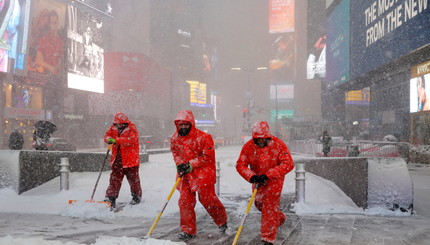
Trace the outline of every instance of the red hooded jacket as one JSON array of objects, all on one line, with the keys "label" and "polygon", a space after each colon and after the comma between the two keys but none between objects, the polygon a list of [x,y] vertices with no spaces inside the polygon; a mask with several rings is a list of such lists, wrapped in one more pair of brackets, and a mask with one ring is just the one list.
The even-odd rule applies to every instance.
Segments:
[{"label": "red hooded jacket", "polygon": [[[116,139],[116,143],[112,146],[112,153],[110,161],[111,165],[113,164],[119,147],[121,152],[122,164],[124,168],[139,166],[140,162],[139,153],[139,141],[138,132],[136,127],[128,118],[125,114],[121,113],[116,113],[113,120],[113,123],[107,131],[105,135],[104,140],[107,144],[108,139],[111,138]],[[119,123],[127,123],[128,125],[122,132],[119,136],[119,129],[114,125]]]},{"label": "red hooded jacket", "polygon": [[[273,186],[269,189],[273,191],[278,191],[282,190],[284,180],[284,176],[294,168],[294,164],[289,150],[285,143],[275,136],[271,135],[267,122],[263,121],[255,125],[252,133],[253,139],[249,140],[243,147],[236,165],[237,172],[248,182],[253,175],[261,175],[266,174],[269,179],[268,185]],[[254,143],[254,138],[269,138],[271,139],[266,147],[261,148]]]},{"label": "red hooded jacket", "polygon": [[[193,169],[191,172],[183,176],[183,180],[187,180],[190,185],[192,191],[199,191],[199,187],[205,185],[214,185],[216,182],[216,168],[214,143],[211,135],[200,130],[195,127],[195,120],[191,110],[185,110],[179,112],[174,122],[177,127],[180,121],[186,121],[192,124],[189,134],[185,136],[178,136],[178,128],[177,128],[171,139],[171,150],[176,165],[189,162]],[[182,184],[182,179],[177,188],[180,189]]]}]

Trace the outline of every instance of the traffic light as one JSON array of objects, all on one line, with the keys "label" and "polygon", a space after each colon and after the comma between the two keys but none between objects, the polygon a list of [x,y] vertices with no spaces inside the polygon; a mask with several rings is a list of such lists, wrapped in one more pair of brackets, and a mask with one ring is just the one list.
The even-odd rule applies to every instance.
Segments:
[{"label": "traffic light", "polygon": [[249,112],[247,108],[243,108],[243,118],[247,118],[248,114],[248,112]]}]

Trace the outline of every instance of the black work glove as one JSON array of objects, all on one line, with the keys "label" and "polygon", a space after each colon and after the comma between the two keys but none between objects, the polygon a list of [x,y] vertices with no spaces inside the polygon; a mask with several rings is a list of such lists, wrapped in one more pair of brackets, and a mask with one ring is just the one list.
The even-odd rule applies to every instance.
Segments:
[{"label": "black work glove", "polygon": [[259,176],[257,175],[253,175],[250,179],[250,183],[254,183],[254,184],[259,182]]},{"label": "black work glove", "polygon": [[184,163],[177,165],[177,171],[179,175],[183,175],[191,172],[192,171],[192,167],[190,163],[186,162],[188,163]]},{"label": "black work glove", "polygon": [[257,178],[259,178],[259,183],[260,185],[264,185],[265,184],[267,180],[268,180],[270,179],[266,176],[268,175],[262,174],[264,175],[261,175]]}]

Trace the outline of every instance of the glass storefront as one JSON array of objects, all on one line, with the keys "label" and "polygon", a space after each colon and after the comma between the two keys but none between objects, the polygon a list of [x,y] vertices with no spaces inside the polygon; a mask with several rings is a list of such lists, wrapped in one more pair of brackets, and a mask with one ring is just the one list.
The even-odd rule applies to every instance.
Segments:
[{"label": "glass storefront", "polygon": [[39,87],[17,84],[4,83],[3,86],[3,93],[5,97],[3,112],[4,123],[3,134],[5,135],[5,139],[3,143],[5,150],[8,146],[8,138],[12,131],[15,130],[22,134],[24,138],[24,149],[31,149],[33,138],[34,124],[39,120],[46,120],[46,112],[43,108],[43,89]]}]

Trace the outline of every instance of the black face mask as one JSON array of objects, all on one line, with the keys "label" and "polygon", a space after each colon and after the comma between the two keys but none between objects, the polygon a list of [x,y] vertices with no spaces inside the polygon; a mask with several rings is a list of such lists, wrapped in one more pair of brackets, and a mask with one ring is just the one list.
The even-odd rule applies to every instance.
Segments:
[{"label": "black face mask", "polygon": [[269,138],[265,138],[263,142],[264,143],[260,145],[259,143],[258,145],[258,139],[256,138],[253,139],[255,145],[256,145],[261,148],[262,148],[266,147],[269,143],[271,139]]},{"label": "black face mask", "polygon": [[191,127],[189,128],[182,128],[178,130],[178,133],[180,136],[184,136],[188,135],[191,129]]},{"label": "black face mask", "polygon": [[122,130],[128,126],[128,123],[123,123],[121,127],[119,127],[119,124],[114,124],[118,129]]}]

